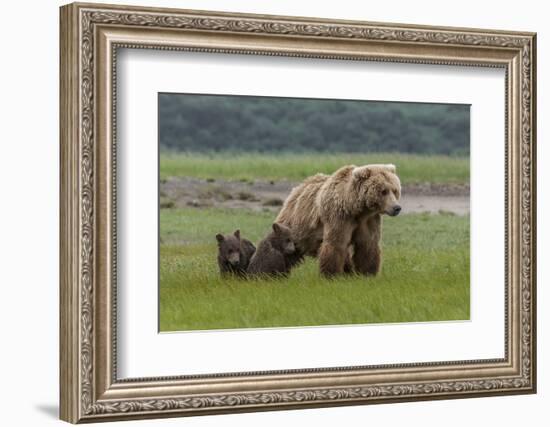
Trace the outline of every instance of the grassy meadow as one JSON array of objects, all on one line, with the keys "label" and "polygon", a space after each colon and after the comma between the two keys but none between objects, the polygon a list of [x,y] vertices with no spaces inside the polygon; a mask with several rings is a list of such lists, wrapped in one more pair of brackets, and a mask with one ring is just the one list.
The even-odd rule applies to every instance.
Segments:
[{"label": "grassy meadow", "polygon": [[368,154],[342,153],[295,153],[267,154],[258,153],[244,154],[225,153],[162,153],[160,159],[160,178],[165,179],[169,177],[193,177],[207,179],[217,179],[251,181],[258,179],[300,181],[307,177],[320,172],[330,174],[344,165],[355,164],[391,163],[396,164],[401,182],[410,184],[430,182],[444,184],[468,183],[470,172],[469,157],[462,157],[438,155],[421,155],[390,153],[372,153]]},{"label": "grassy meadow", "polygon": [[[310,259],[293,271],[289,279],[277,280],[258,279],[252,280],[220,279],[216,260],[217,250],[215,234],[219,232],[228,233],[239,227],[243,236],[257,243],[269,229],[274,217],[271,211],[255,212],[247,209],[197,208],[167,208],[160,211],[160,331],[171,331],[238,328],[433,321],[470,319],[469,273],[470,269],[469,234],[469,216],[417,214],[407,214],[392,218],[384,217],[383,246],[384,260],[381,273],[376,277],[350,276],[329,280],[319,277],[317,261]],[[195,172],[191,176],[201,175],[230,177],[232,167],[218,160],[221,169],[204,167],[209,158],[198,156]],[[183,155],[183,165],[161,162],[161,169],[187,171],[194,166],[191,159]],[[241,174],[261,175],[261,167],[254,173],[256,166],[242,160],[245,167],[241,173],[236,167],[233,178],[242,178]],[[320,164],[329,164],[332,158],[320,156]],[[451,174],[441,167],[441,174],[451,180]],[[268,177],[274,178],[278,170],[275,166]],[[297,160],[295,173],[302,173]],[[436,160],[426,160],[425,164],[437,164]],[[304,162],[301,167],[307,169],[308,165]],[[339,159],[339,165],[348,163]]]},{"label": "grassy meadow", "polygon": [[265,234],[273,220],[272,214],[218,209],[207,209],[200,212],[190,209],[162,209],[161,214],[161,234],[163,243],[160,252],[160,331],[173,331],[207,329],[399,322],[415,322],[470,319],[469,273],[470,269],[469,230],[469,216],[414,214],[384,219],[384,236],[383,241],[384,261],[381,274],[373,278],[352,276],[329,280],[319,277],[316,260],[310,259],[293,271],[289,279],[279,280],[258,279],[254,280],[220,279],[216,259],[217,248],[214,236],[219,231],[240,228],[244,236],[256,242]]}]

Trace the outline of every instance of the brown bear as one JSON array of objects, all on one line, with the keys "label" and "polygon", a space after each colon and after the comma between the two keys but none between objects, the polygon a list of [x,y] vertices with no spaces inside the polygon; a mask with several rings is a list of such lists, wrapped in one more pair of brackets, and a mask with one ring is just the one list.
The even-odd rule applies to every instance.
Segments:
[{"label": "brown bear", "polygon": [[247,239],[241,238],[240,234],[240,230],[236,230],[232,235],[227,235],[217,234],[216,238],[218,242],[218,255],[217,259],[221,275],[231,275],[244,276],[250,261],[256,249],[254,245]]},{"label": "brown bear", "polygon": [[345,166],[330,175],[320,174],[310,177],[291,191],[275,221],[291,228],[298,250],[302,255],[318,256],[321,274],[329,277],[339,273],[352,271],[367,275],[378,274],[381,263],[381,250],[380,245],[382,220],[381,215],[386,214],[393,216],[398,215],[401,210],[399,203],[401,188],[395,165],[372,165],[358,166],[351,165]]},{"label": "brown bear", "polygon": [[283,225],[276,223],[272,223],[272,232],[259,243],[256,251],[251,260],[247,270],[248,275],[254,275],[263,274],[273,276],[287,276],[294,263],[295,245],[292,239],[290,229]]}]

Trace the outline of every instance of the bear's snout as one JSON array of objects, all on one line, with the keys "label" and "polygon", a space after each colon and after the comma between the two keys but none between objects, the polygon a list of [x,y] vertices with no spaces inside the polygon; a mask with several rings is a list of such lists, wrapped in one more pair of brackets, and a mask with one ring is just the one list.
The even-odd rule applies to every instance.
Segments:
[{"label": "bear's snout", "polygon": [[390,216],[396,216],[400,213],[402,209],[400,205],[395,205],[392,210],[390,214]]},{"label": "bear's snout", "polygon": [[292,254],[295,253],[296,249],[296,247],[294,243],[293,242],[289,242],[286,246],[284,252],[288,254]]},{"label": "bear's snout", "polygon": [[240,256],[239,253],[233,253],[229,255],[228,260],[231,265],[236,265],[238,264],[240,260]]}]

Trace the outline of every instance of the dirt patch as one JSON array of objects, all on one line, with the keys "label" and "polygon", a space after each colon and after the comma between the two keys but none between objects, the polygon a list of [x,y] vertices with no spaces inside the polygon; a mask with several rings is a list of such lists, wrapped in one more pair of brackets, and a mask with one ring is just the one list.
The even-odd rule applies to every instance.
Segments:
[{"label": "dirt patch", "polygon": [[419,184],[409,184],[403,186],[402,192],[409,195],[420,196],[449,197],[469,197],[470,193],[470,188],[469,184],[447,184],[425,183]]},{"label": "dirt patch", "polygon": [[[207,180],[189,177],[179,177],[164,179],[160,184],[160,193],[164,207],[211,207],[242,208],[257,211],[264,210],[278,212],[292,188],[299,183],[288,181],[265,181],[243,182],[239,181]],[[470,208],[470,189],[468,184],[414,184],[403,186],[401,202],[403,213],[415,213],[424,212],[463,215],[469,214]]]}]

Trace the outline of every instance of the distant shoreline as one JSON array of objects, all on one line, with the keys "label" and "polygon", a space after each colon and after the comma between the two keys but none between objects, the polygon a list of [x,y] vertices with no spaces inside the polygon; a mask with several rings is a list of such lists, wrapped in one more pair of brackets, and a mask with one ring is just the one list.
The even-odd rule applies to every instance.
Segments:
[{"label": "distant shoreline", "polygon": [[[254,211],[267,210],[277,212],[293,187],[300,183],[286,180],[274,181],[257,180],[253,182],[230,181],[224,180],[209,180],[192,177],[171,177],[160,183],[160,202],[161,208],[180,208],[184,207],[246,209]],[[402,198],[403,214],[410,213],[448,213],[458,215],[469,215],[470,201],[469,197],[470,189],[468,184],[411,184],[402,186]]]}]

